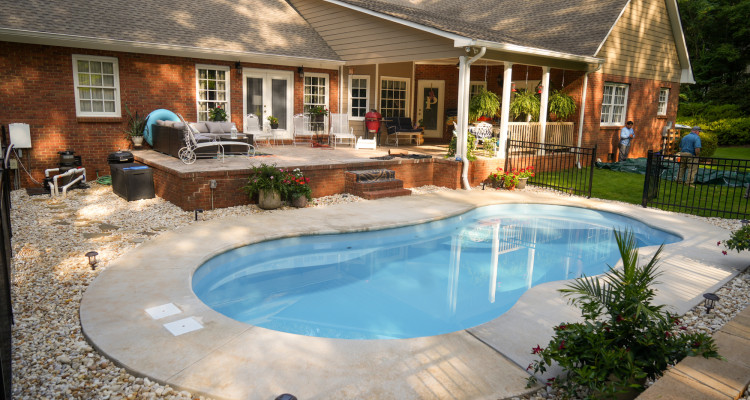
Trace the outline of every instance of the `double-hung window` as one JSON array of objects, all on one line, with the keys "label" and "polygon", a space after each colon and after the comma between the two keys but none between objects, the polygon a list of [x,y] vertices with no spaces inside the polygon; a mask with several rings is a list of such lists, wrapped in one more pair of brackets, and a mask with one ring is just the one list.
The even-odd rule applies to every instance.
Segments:
[{"label": "double-hung window", "polygon": [[625,124],[628,90],[628,85],[624,84],[609,83],[605,83],[602,103],[601,118],[601,125],[608,126],[617,126]]},{"label": "double-hung window", "polygon": [[78,55],[73,55],[73,65],[76,107],[76,116],[81,117],[121,117],[119,86],[119,70],[117,58],[96,56]]},{"label": "double-hung window", "polygon": [[304,106],[304,110],[307,114],[311,109],[321,107],[327,109],[328,101],[328,94],[329,90],[328,85],[328,74],[312,73],[307,73],[306,71],[304,78],[304,98],[303,102]]},{"label": "double-hung window", "polygon": [[488,84],[484,81],[471,81],[470,84],[470,98],[472,98],[478,94],[483,90],[486,90]]},{"label": "double-hung window", "polygon": [[657,115],[661,116],[665,116],[667,113],[667,107],[669,95],[669,89],[667,88],[661,88],[660,91],[658,101],[658,106]]},{"label": "double-hung window", "polygon": [[363,75],[350,75],[349,80],[350,95],[349,98],[349,115],[351,120],[364,120],[365,115],[368,111],[369,97],[369,76]]},{"label": "double-hung window", "polygon": [[403,78],[383,77],[381,81],[380,112],[384,118],[399,117],[403,117],[407,116],[407,106],[409,91],[409,78]]},{"label": "double-hung window", "polygon": [[226,112],[228,118],[230,118],[229,85],[229,67],[221,66],[197,65],[196,70],[197,106],[198,121],[209,121],[209,110],[212,108],[223,108]]}]

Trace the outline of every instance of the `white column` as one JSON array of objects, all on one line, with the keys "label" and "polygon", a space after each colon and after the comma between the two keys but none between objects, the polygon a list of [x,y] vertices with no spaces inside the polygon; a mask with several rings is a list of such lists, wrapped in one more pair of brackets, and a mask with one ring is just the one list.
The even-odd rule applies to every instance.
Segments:
[{"label": "white column", "polygon": [[505,157],[505,149],[508,136],[508,132],[509,112],[511,92],[512,80],[512,69],[513,63],[508,62],[504,62],[503,88],[502,89],[501,118],[501,123],[498,147],[498,155],[504,157]]},{"label": "white column", "polygon": [[468,73],[467,63],[468,57],[466,56],[459,56],[459,74],[458,81],[459,85],[458,89],[457,112],[457,125],[456,156],[465,159],[466,153],[466,135],[468,124],[468,110],[464,108],[464,103],[463,101],[466,96],[467,87],[464,85],[465,77]]},{"label": "white column", "polygon": [[543,71],[542,80],[542,85],[543,85],[540,102],[540,114],[539,118],[540,128],[540,142],[546,143],[546,127],[548,110],[549,88],[550,71],[550,67],[546,66],[541,67]]}]

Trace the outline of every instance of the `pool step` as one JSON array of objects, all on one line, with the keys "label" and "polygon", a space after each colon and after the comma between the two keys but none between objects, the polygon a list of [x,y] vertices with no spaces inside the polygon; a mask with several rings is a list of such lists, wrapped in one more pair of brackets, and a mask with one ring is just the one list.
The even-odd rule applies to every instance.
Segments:
[{"label": "pool step", "polygon": [[371,170],[347,171],[345,174],[345,188],[346,192],[369,200],[389,197],[393,197],[411,195],[411,190],[403,188],[403,181],[395,178],[395,171],[383,169]]}]

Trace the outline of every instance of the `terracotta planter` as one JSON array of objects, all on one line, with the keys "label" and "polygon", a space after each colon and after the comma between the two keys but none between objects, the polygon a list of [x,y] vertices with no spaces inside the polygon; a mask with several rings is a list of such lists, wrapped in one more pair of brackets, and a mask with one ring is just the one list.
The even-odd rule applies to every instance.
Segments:
[{"label": "terracotta planter", "polygon": [[303,208],[307,206],[308,204],[308,199],[304,196],[299,196],[295,198],[294,198],[291,203],[293,207],[299,208]]},{"label": "terracotta planter", "polygon": [[516,188],[520,189],[524,189],[526,185],[528,178],[519,178],[519,181],[517,185],[516,184]]},{"label": "terracotta planter", "polygon": [[259,193],[259,197],[258,206],[262,209],[269,210],[279,208],[281,205],[281,196],[279,192],[270,190],[261,190]]}]

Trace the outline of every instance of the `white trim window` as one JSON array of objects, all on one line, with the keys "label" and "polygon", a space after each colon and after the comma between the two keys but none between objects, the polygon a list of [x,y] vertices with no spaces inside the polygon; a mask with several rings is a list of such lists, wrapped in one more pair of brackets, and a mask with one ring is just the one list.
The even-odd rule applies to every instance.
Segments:
[{"label": "white trim window", "polygon": [[73,55],[72,59],[75,91],[76,117],[121,117],[119,86],[119,70],[117,58],[85,55]]},{"label": "white trim window", "polygon": [[471,81],[470,84],[470,98],[472,98],[478,94],[484,89],[486,90],[487,86],[487,82],[485,81]]},{"label": "white trim window", "polygon": [[209,109],[218,107],[223,108],[226,112],[228,121],[231,119],[229,95],[230,84],[229,75],[230,67],[226,66],[199,65],[196,65],[196,81],[197,121],[209,121]]},{"label": "white trim window", "polygon": [[365,115],[368,111],[369,99],[369,89],[370,77],[367,75],[351,75],[349,78],[349,120],[364,120]]},{"label": "white trim window", "polygon": [[406,78],[386,77],[381,77],[380,113],[385,118],[400,117],[404,117],[408,116],[408,108],[407,106],[409,98],[410,79]]},{"label": "white trim window", "polygon": [[623,125],[625,122],[627,107],[627,101],[629,86],[625,84],[609,83],[605,83],[603,94],[600,125],[609,126],[616,126]]},{"label": "white trim window", "polygon": [[328,110],[329,74],[319,73],[313,73],[305,72],[304,77],[304,89],[303,108],[305,113],[308,113],[311,108],[316,107],[322,107]]},{"label": "white trim window", "polygon": [[667,107],[669,95],[669,88],[661,88],[660,91],[658,101],[658,106],[657,115],[661,116],[665,116],[667,113]]}]

